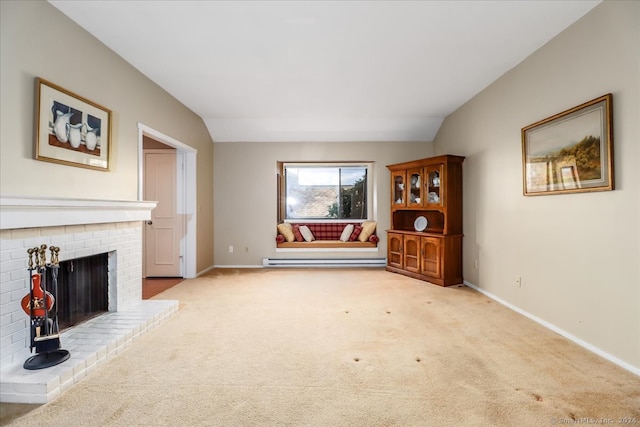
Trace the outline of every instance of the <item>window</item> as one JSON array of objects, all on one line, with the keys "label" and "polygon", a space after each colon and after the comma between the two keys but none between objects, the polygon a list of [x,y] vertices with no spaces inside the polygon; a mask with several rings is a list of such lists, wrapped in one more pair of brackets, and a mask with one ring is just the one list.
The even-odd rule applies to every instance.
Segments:
[{"label": "window", "polygon": [[371,217],[371,196],[371,163],[285,163],[279,162],[280,191],[279,216],[280,220],[357,220],[365,220]]}]

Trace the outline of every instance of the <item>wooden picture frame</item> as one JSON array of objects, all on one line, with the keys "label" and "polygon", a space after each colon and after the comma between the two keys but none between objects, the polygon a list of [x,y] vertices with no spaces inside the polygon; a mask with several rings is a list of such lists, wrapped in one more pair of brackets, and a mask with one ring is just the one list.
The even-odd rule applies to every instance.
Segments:
[{"label": "wooden picture frame", "polygon": [[35,159],[55,163],[103,171],[110,171],[111,135],[111,111],[102,106],[40,78],[36,78],[36,89],[37,97],[36,106]]},{"label": "wooden picture frame", "polygon": [[526,196],[614,190],[613,140],[612,117],[612,94],[607,94],[523,128],[521,132],[522,141],[523,183],[523,192]]}]

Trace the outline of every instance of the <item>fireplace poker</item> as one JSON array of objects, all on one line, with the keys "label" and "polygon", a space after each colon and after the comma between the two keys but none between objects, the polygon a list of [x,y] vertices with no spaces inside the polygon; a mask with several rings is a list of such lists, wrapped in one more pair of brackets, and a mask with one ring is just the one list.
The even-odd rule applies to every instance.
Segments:
[{"label": "fireplace poker", "polygon": [[[58,298],[58,284],[59,262],[58,255],[61,248],[54,246],[50,246],[51,256],[51,267],[50,265],[52,276],[52,286],[53,294]],[[56,336],[58,336],[58,348],[60,348],[59,335],[58,305],[55,305],[53,312],[53,325],[55,329]]]}]

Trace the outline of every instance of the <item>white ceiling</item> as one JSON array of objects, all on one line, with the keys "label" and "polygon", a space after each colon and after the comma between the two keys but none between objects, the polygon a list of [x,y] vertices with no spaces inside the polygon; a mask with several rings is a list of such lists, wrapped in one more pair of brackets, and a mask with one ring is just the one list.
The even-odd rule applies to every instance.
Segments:
[{"label": "white ceiling", "polygon": [[148,77],[203,118],[214,141],[431,141],[444,118],[598,4],[600,0],[540,1],[501,0],[495,1],[169,1],[89,1],[49,0],[52,4],[96,37]]}]

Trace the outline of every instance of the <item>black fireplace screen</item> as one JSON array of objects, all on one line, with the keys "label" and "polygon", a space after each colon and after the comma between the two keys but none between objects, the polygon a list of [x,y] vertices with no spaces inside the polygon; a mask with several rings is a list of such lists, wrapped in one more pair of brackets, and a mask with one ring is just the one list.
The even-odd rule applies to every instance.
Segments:
[{"label": "black fireplace screen", "polygon": [[[60,330],[73,326],[107,311],[108,307],[108,253],[60,262],[58,277],[57,295],[55,295],[55,302],[57,306],[58,320]],[[52,284],[51,269],[47,269],[47,283]]]}]

